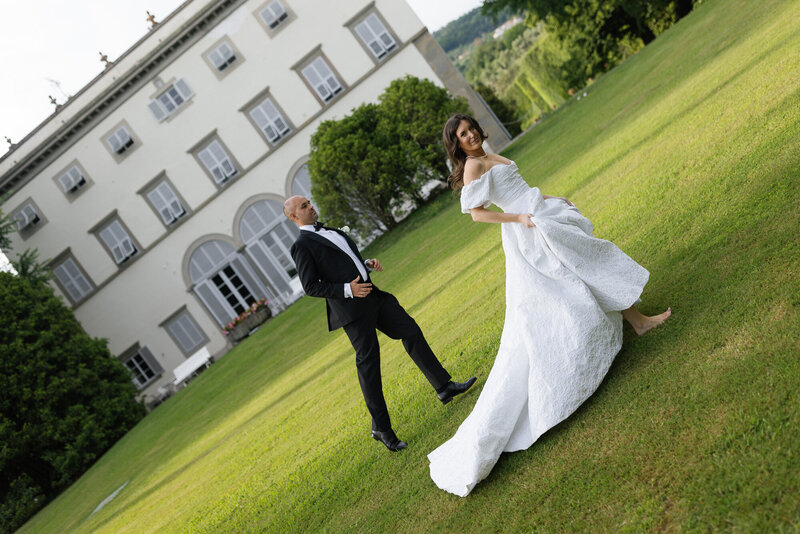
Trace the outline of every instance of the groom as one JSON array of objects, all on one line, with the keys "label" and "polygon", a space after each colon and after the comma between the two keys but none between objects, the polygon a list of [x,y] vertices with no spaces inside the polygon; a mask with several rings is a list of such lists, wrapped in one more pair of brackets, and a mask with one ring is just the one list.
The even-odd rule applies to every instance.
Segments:
[{"label": "groom", "polygon": [[394,296],[379,289],[370,282],[369,272],[384,270],[378,259],[363,260],[354,242],[341,230],[325,227],[317,222],[318,216],[308,199],[301,196],[293,196],[284,203],[284,214],[301,229],[300,235],[290,249],[304,290],[310,296],[325,298],[329,331],[343,327],[356,353],[357,373],[365,401],[372,418],[372,438],[381,441],[391,452],[403,449],[408,445],[398,439],[393,430],[383,394],[380,367],[380,352],[376,328],[392,339],[402,339],[405,349],[436,391],[439,399],[445,404],[471,387],[477,378],[473,377],[462,383],[455,383],[434,355],[417,323],[405,311]]}]

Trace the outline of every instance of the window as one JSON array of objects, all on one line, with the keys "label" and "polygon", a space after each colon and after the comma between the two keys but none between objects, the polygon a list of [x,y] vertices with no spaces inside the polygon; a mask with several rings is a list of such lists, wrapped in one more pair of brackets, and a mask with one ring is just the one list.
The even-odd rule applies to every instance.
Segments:
[{"label": "window", "polygon": [[300,71],[307,82],[313,89],[319,98],[324,103],[329,102],[334,96],[344,89],[338,78],[331,69],[328,64],[322,56],[318,56]]},{"label": "window", "polygon": [[62,291],[73,304],[80,302],[90,294],[95,287],[72,257],[66,257],[52,269],[56,281]]},{"label": "window", "polygon": [[169,319],[163,325],[167,331],[183,353],[187,356],[193,353],[207,343],[208,339],[185,308]]},{"label": "window", "polygon": [[149,108],[157,120],[161,122],[174,113],[186,103],[194,94],[184,79],[178,79],[148,104]]},{"label": "window", "polygon": [[106,142],[113,152],[118,155],[121,155],[134,145],[134,140],[133,138],[125,126],[119,126],[110,136],[106,137]]},{"label": "window", "polygon": [[[74,201],[93,185],[93,181],[87,172],[77,160],[73,160],[52,176],[52,180],[65,197],[70,203]],[[111,147],[104,143],[115,158],[120,157],[111,151]]]},{"label": "window", "polygon": [[227,35],[222,37],[212,44],[203,54],[203,59],[217,78],[221,80],[241,64],[242,64],[245,58],[241,52]]},{"label": "window", "polygon": [[259,15],[264,23],[270,30],[274,30],[281,24],[288,19],[289,15],[286,9],[279,0],[274,0],[267,3],[266,6],[259,10]]},{"label": "window", "polygon": [[21,239],[26,240],[47,223],[47,219],[43,216],[42,211],[36,204],[31,197],[27,197],[17,208],[8,213],[9,221],[13,223]]},{"label": "window", "polygon": [[138,190],[136,193],[142,195],[155,214],[168,230],[170,230],[178,225],[190,212],[188,205],[178,192],[167,176],[165,171],[162,171]]},{"label": "window", "polygon": [[176,222],[187,213],[180,200],[168,182],[166,180],[161,182],[154,188],[146,194],[147,197],[151,204],[161,217],[164,224],[168,226]]},{"label": "window", "polygon": [[284,117],[275,105],[270,97],[267,97],[257,106],[248,113],[255,123],[265,136],[270,143],[274,144],[288,134],[291,130]]},{"label": "window", "polygon": [[222,43],[218,47],[208,54],[209,59],[216,68],[220,72],[225,70],[237,60],[237,56],[231,47],[226,43]]},{"label": "window", "polygon": [[303,196],[312,201],[311,192],[311,179],[307,164],[303,164],[296,172],[292,180],[291,187],[292,195],[298,195]]},{"label": "window", "polygon": [[384,24],[375,13],[371,13],[362,21],[355,25],[355,32],[367,47],[378,60],[383,58],[396,47],[396,41],[389,32]]},{"label": "window", "polygon": [[146,346],[139,348],[138,344],[134,348],[127,351],[125,356],[121,357],[124,364],[131,373],[133,382],[140,390],[142,389],[160,375],[163,369],[151,352]]},{"label": "window", "polygon": [[241,174],[242,167],[228,148],[217,134],[217,130],[215,129],[203,137],[187,150],[195,159],[215,185],[219,188],[224,187]]},{"label": "window", "polygon": [[[135,134],[128,122],[124,120],[118,123],[100,138],[102,143],[116,162],[120,163],[141,145],[141,141]],[[82,174],[86,177],[86,173]]]},{"label": "window", "polygon": [[21,232],[39,223],[41,219],[30,201],[24,205],[13,217],[16,222],[17,230]]},{"label": "window", "polygon": [[228,179],[237,174],[238,170],[225,150],[219,141],[215,140],[198,152],[197,156],[211,175],[216,184],[224,184]]},{"label": "window", "polygon": [[58,177],[58,180],[64,192],[68,194],[76,192],[87,183],[86,177],[80,171],[77,166],[73,165],[68,171]]},{"label": "window", "polygon": [[99,232],[99,236],[111,254],[114,260],[118,265],[124,263],[138,252],[138,250],[128,233],[122,225],[119,220],[114,220]]}]

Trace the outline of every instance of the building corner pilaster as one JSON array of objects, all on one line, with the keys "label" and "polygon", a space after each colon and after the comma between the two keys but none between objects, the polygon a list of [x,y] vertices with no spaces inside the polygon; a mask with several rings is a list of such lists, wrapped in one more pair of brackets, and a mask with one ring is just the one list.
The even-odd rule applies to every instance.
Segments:
[{"label": "building corner pilaster", "polygon": [[498,152],[505,148],[510,142],[512,138],[502,123],[480,95],[471,87],[427,29],[425,29],[415,36],[413,40],[415,46],[428,63],[446,89],[455,96],[461,96],[466,98],[475,117],[488,135],[487,142],[493,151]]}]

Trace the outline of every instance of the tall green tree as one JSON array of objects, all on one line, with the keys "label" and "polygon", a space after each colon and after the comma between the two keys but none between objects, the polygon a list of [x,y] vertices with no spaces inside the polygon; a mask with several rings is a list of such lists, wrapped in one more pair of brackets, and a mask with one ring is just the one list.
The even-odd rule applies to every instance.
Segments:
[{"label": "tall green tree", "polygon": [[308,164],[312,183],[312,196],[320,212],[325,214],[326,224],[339,226],[349,225],[362,235],[367,235],[376,227],[387,231],[396,225],[392,212],[398,201],[410,188],[408,181],[395,179],[404,171],[402,153],[398,148],[399,143],[393,142],[384,122],[380,120],[380,111],[377,104],[364,104],[353,110],[350,115],[340,120],[331,120],[323,122],[311,138],[310,160]]},{"label": "tall green tree", "polygon": [[65,306],[48,285],[5,273],[0,273],[0,418],[0,522],[7,530],[15,529],[39,508],[45,500],[54,496],[76,479],[101,455],[144,416],[144,407],[135,401],[136,392],[127,369],[109,353],[105,340],[92,338],[85,333],[71,310]]},{"label": "tall green tree", "polygon": [[423,185],[432,179],[439,180],[444,183],[448,174],[447,159],[441,140],[444,123],[454,113],[466,113],[469,109],[466,99],[462,97],[454,98],[445,90],[429,80],[408,75],[393,81],[379,97],[381,122],[385,123],[387,131],[392,132],[390,143],[398,142],[404,158],[404,176],[411,181],[410,194],[418,204],[422,199],[419,192]]},{"label": "tall green tree", "polygon": [[[0,250],[5,253],[20,276],[27,278],[34,282],[45,282],[51,278],[51,274],[44,262],[39,261],[37,249],[27,249],[14,260],[10,258],[8,253],[11,249],[11,234],[17,231],[16,221],[12,219],[0,209]],[[0,199],[0,208],[7,197]]]},{"label": "tall green tree", "polygon": [[12,260],[12,264],[19,276],[27,279],[34,283],[44,283],[52,278],[52,273],[39,259],[38,249],[26,249],[16,260]]},{"label": "tall green tree", "polygon": [[392,82],[379,98],[379,103],[362,104],[343,119],[324,121],[312,137],[309,166],[312,184],[312,197],[326,223],[339,226],[348,225],[364,238],[377,230],[386,231],[397,225],[397,210],[423,202],[422,187],[432,179],[444,181],[448,173],[445,154],[441,145],[441,133],[444,122],[452,113],[467,111],[466,99],[451,97],[446,91],[429,81],[408,76]]},{"label": "tall green tree", "polygon": [[[16,232],[16,222],[14,221],[0,209],[0,250],[6,251],[11,249],[11,240],[10,235],[14,232]],[[1,207],[5,199],[0,198],[0,205]]]}]

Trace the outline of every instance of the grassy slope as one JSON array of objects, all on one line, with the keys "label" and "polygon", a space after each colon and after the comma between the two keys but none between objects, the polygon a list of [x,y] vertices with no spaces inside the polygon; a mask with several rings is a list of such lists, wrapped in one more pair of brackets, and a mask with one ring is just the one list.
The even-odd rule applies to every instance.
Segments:
[{"label": "grassy slope", "polygon": [[[145,419],[83,477],[23,528],[25,532],[257,531],[612,531],[800,528],[800,415],[798,411],[798,250],[800,163],[800,1],[765,0],[755,13],[746,0],[710,0],[629,61],[589,87],[587,99],[570,102],[508,150],[528,180],[548,193],[568,195],[594,221],[597,235],[614,241],[652,272],[642,308],[651,313],[671,305],[675,313],[667,326],[639,339],[626,329],[624,347],[597,393],[571,417],[526,451],[503,456],[491,475],[465,500],[437,490],[428,477],[426,454],[450,436],[470,410],[491,366],[504,319],[504,269],[498,226],[472,224],[447,194],[416,213],[397,231],[371,247],[388,269],[375,282],[396,294],[419,323],[447,368],[457,377],[479,374],[477,390],[443,408],[397,342],[382,338],[384,385],[395,428],[411,447],[395,455],[368,438],[369,422],[357,385],[352,350],[343,334],[325,333],[323,303],[307,297],[265,327]],[[89,517],[96,505],[127,480],[129,484],[101,512]]]}]

